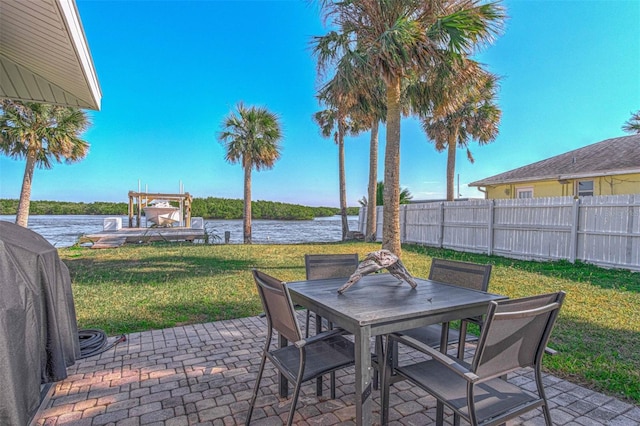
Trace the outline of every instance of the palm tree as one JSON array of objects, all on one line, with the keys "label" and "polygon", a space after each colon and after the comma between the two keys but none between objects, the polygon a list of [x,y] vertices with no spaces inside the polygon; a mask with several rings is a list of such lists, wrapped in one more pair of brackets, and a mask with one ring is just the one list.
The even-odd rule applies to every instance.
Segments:
[{"label": "palm tree", "polygon": [[377,233],[377,205],[383,205],[377,202],[376,193],[377,188],[378,146],[379,125],[381,121],[384,121],[386,114],[386,106],[384,102],[384,81],[377,79],[369,79],[359,86],[363,91],[358,95],[356,104],[354,106],[356,121],[360,122],[362,126],[370,129],[369,162],[368,199],[365,236],[365,239],[370,242],[375,241]]},{"label": "palm tree", "polygon": [[[360,60],[355,52],[350,52],[341,58],[337,66],[335,76],[322,86],[317,95],[318,99],[330,108],[314,114],[314,120],[320,126],[322,135],[326,137],[330,137],[335,127],[334,139],[339,148],[339,171],[340,205],[342,224],[342,241],[346,240],[349,231],[348,226],[346,191],[346,183],[344,157],[344,137],[348,134],[354,136],[367,128],[371,127],[365,115],[366,92],[363,88],[363,82],[357,79],[363,73],[358,70]],[[319,50],[325,46],[316,45],[314,53],[321,56],[325,53]]]},{"label": "palm tree", "polygon": [[[413,197],[413,196],[407,188],[403,188],[405,189],[401,189],[400,194],[399,204],[409,204]],[[378,205],[383,205],[384,201],[383,199],[384,189],[384,182],[378,181],[376,188],[376,196]]]},{"label": "palm tree", "polygon": [[495,102],[497,87],[497,77],[485,72],[475,79],[470,80],[465,87],[466,99],[453,111],[446,113],[426,115],[421,117],[422,126],[429,138],[434,141],[437,151],[447,150],[447,169],[446,173],[447,189],[447,201],[454,201],[454,185],[456,154],[456,147],[467,149],[467,157],[472,164],[474,159],[468,146],[470,139],[476,139],[481,146],[491,142],[498,136],[498,126],[501,116],[501,111]]},{"label": "palm tree", "polygon": [[79,161],[85,158],[89,149],[89,143],[80,139],[80,135],[89,127],[90,121],[85,112],[75,108],[28,102],[24,103],[5,99],[0,102],[0,152],[13,158],[20,159],[25,158],[26,162],[16,219],[15,223],[23,227],[27,227],[28,223],[32,185],[35,167],[50,169],[54,161],[59,163],[64,162],[68,164]]},{"label": "palm tree", "polygon": [[386,143],[384,177],[385,187],[383,217],[383,236],[382,247],[401,255],[399,208],[399,171],[401,102],[401,89],[404,79],[412,73],[424,74],[446,56],[470,53],[478,43],[491,41],[505,18],[499,2],[483,4],[478,0],[427,1],[421,0],[378,0],[338,1],[320,0],[324,16],[339,30],[326,35],[327,44],[333,43],[337,50],[321,59],[329,68],[344,52],[344,46],[349,44],[351,51],[358,51],[368,67],[370,73],[381,77],[385,81],[387,110],[386,127]]},{"label": "palm tree", "polygon": [[252,240],[251,231],[251,175],[254,167],[257,171],[264,169],[271,169],[280,157],[280,147],[279,143],[282,137],[282,131],[278,116],[262,107],[245,107],[241,101],[236,108],[236,112],[231,112],[223,119],[222,128],[218,136],[218,141],[225,146],[226,152],[225,159],[232,164],[241,163],[244,170],[244,197],[243,228],[244,244],[251,244]]},{"label": "palm tree", "polygon": [[630,119],[626,122],[625,123],[622,128],[625,132],[631,133],[635,133],[640,134],[640,110],[638,111],[632,114],[632,115]]},{"label": "palm tree", "polygon": [[339,182],[339,188],[340,210],[342,229],[342,241],[346,240],[349,231],[347,213],[346,188],[345,157],[344,140],[344,135],[347,127],[345,115],[340,112],[340,107],[333,109],[331,108],[316,112],[313,116],[313,119],[320,128],[322,136],[327,138],[332,136],[338,148]]},{"label": "palm tree", "polygon": [[[337,52],[342,52],[335,68],[335,76],[320,90],[319,97],[326,102],[336,104],[336,100],[340,100],[342,105],[337,111],[344,111],[348,114],[352,124],[351,134],[356,134],[358,130],[370,130],[370,146],[369,179],[368,188],[369,200],[373,200],[367,208],[366,239],[374,241],[376,232],[376,213],[375,196],[377,177],[378,155],[378,136],[379,122],[384,119],[386,113],[384,101],[384,85],[380,78],[369,73],[368,67],[358,51],[350,50],[349,39],[336,32],[332,32],[328,36],[314,38],[314,54],[318,59],[318,70],[322,74],[326,65],[336,57]],[[343,216],[343,236],[344,226],[347,222],[346,212]]]}]

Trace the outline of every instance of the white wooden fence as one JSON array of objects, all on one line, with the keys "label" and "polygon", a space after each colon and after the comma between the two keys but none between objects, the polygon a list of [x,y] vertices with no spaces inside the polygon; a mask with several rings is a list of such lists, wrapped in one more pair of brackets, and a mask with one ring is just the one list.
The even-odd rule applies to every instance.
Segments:
[{"label": "white wooden fence", "polygon": [[[401,241],[461,251],[491,254],[520,259],[551,260],[567,259],[571,262],[578,260],[606,267],[640,270],[640,194],[630,195],[582,197],[578,199],[563,197],[505,200],[481,200],[411,204],[400,205]],[[360,209],[359,230],[364,233],[366,229],[366,206]],[[377,240],[382,239],[382,207],[378,207]]]}]

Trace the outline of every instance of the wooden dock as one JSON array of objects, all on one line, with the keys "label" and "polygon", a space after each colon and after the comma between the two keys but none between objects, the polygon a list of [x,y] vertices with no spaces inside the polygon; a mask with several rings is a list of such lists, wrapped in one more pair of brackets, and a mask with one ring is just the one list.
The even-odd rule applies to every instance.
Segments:
[{"label": "wooden dock", "polygon": [[176,241],[185,241],[204,240],[205,236],[204,229],[198,229],[182,227],[152,227],[148,228],[122,228],[118,230],[108,231],[102,231],[97,233],[84,235],[79,240],[79,244],[92,243],[91,248],[116,248],[121,246],[126,243],[145,243],[157,241],[175,242]]}]

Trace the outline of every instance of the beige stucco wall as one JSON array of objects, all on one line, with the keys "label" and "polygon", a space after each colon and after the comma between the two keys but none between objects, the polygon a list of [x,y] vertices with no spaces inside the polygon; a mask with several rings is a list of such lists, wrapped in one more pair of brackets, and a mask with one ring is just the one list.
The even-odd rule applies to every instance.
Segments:
[{"label": "beige stucco wall", "polygon": [[561,183],[557,180],[548,180],[515,184],[508,184],[492,186],[486,188],[486,199],[510,199],[517,198],[518,189],[522,189],[533,188],[533,197],[537,198],[544,197],[571,196],[577,195],[577,181],[594,180],[594,195],[607,195],[636,194],[640,193],[640,173],[610,176],[602,176],[591,178],[569,179]]}]

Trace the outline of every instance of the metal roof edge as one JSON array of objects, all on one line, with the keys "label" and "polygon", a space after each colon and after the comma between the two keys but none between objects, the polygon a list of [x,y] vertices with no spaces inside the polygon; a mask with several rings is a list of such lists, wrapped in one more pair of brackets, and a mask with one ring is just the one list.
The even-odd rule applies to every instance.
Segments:
[{"label": "metal roof edge", "polygon": [[73,43],[74,49],[92,98],[91,100],[86,100],[89,104],[94,105],[96,110],[100,110],[102,94],[93,61],[79,15],[78,9],[74,0],[55,0],[66,24],[66,28]]}]

